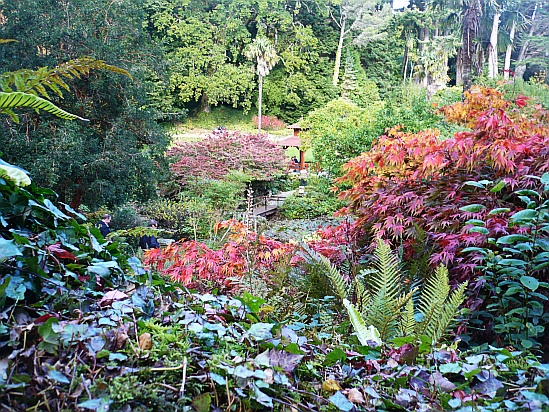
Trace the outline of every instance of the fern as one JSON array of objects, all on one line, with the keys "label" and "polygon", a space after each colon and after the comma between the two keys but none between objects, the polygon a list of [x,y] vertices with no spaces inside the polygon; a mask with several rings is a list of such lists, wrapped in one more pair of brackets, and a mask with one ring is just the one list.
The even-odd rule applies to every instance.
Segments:
[{"label": "fern", "polygon": [[61,89],[69,90],[69,86],[65,81],[89,75],[92,70],[107,70],[116,73],[125,75],[131,78],[131,75],[125,70],[108,64],[101,60],[97,60],[89,57],[85,57],[77,59],[71,60],[52,69],[45,67],[34,70],[26,69],[0,74],[0,89],[5,92],[21,92],[33,94],[41,94],[45,99],[50,99],[47,89],[54,92],[60,97],[63,97]]},{"label": "fern", "polygon": [[0,92],[0,111],[9,114],[12,118],[14,122],[18,122],[18,117],[10,108],[25,107],[30,107],[37,110],[42,110],[51,113],[58,117],[68,120],[80,119],[86,121],[88,120],[67,112],[61,109],[49,101],[29,93],[14,92],[8,93]]},{"label": "fern", "polygon": [[312,270],[319,268],[324,275],[328,278],[335,294],[341,300],[348,298],[352,293],[351,286],[344,278],[340,271],[324,256],[312,250],[304,244],[303,246],[304,251],[308,254],[311,259],[310,260],[313,266]]},{"label": "fern", "polygon": [[444,303],[448,296],[450,290],[448,282],[448,271],[444,266],[440,265],[436,270],[433,276],[429,277],[422,292],[418,307],[419,311],[422,315],[422,319],[418,324],[418,333],[433,337],[437,335],[438,327],[437,322],[441,315]]},{"label": "fern", "polygon": [[409,299],[405,305],[405,309],[402,314],[402,317],[400,325],[400,332],[402,336],[414,336],[416,329],[416,322],[414,316],[414,307],[412,299]]},{"label": "fern", "polygon": [[[333,289],[343,302],[350,316],[356,318],[351,320],[355,329],[371,325],[377,330],[382,341],[386,341],[399,336],[416,336],[427,335],[434,343],[441,338],[453,320],[459,306],[463,301],[467,283],[460,285],[449,297],[450,289],[447,269],[441,265],[435,271],[424,283],[423,288],[411,287],[403,282],[405,278],[399,258],[386,243],[378,238],[374,256],[374,262],[372,267],[362,270],[352,283],[347,282],[335,266],[326,258],[304,247],[314,261],[324,269],[323,274],[329,279]],[[347,302],[350,297],[356,298],[357,307]],[[418,293],[417,314],[414,302]],[[416,315],[421,315],[421,321],[415,322]]]},{"label": "fern", "polygon": [[361,344],[371,346],[372,342],[376,346],[380,346],[382,342],[379,331],[377,330],[375,326],[371,325],[367,327],[361,315],[351,303],[347,299],[343,299],[343,304],[347,310],[352,324],[355,330],[357,336]]}]

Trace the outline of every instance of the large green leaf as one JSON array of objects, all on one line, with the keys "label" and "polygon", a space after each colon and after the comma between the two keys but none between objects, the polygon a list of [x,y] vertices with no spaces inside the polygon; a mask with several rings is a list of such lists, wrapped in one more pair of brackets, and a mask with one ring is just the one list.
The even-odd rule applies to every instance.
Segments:
[{"label": "large green leaf", "polygon": [[[19,107],[30,107],[39,110],[43,110],[63,119],[70,120],[78,119],[88,121],[88,120],[65,111],[56,106],[51,102],[40,97],[32,94],[20,92],[14,92],[8,93],[0,92],[0,111],[5,111],[3,110]],[[16,116],[13,120],[17,121]]]}]

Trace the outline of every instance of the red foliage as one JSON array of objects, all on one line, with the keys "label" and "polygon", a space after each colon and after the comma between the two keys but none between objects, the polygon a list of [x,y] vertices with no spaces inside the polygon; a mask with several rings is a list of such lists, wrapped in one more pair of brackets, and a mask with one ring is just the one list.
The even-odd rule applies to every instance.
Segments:
[{"label": "red foliage", "polygon": [[194,241],[181,241],[174,243],[163,249],[151,249],[145,252],[144,265],[157,271],[187,286],[199,287],[202,281],[207,280],[212,281],[219,287],[229,290],[233,288],[235,279],[251,273],[255,276],[267,276],[269,272],[274,270],[276,264],[293,253],[293,246],[276,241],[246,230],[246,226],[242,223],[234,220],[217,223],[215,227],[216,232],[222,229],[227,230],[226,236],[227,240],[218,250],[211,249],[205,243]]},{"label": "red foliage", "polygon": [[[458,133],[451,140],[439,141],[437,132],[428,130],[413,134],[393,130],[378,139],[370,151],[350,161],[344,167],[347,173],[338,181],[353,184],[350,189],[342,193],[342,198],[349,200],[349,206],[340,212],[357,215],[356,225],[376,235],[400,240],[409,245],[417,225],[425,230],[437,248],[431,259],[433,264],[443,263],[455,265],[454,273],[460,278],[468,278],[474,267],[474,262],[459,254],[460,249],[473,245],[480,246],[486,243],[487,235],[468,232],[465,222],[469,219],[484,219],[490,236],[500,236],[513,230],[507,226],[508,217],[523,207],[513,203],[514,198],[508,196],[513,189],[532,187],[535,181],[527,175],[540,175],[549,170],[549,113],[537,106],[528,109],[525,98],[517,99],[517,105],[503,100],[498,92],[484,88],[470,93],[465,102],[443,109],[449,120],[472,125],[472,130]],[[494,193],[463,184],[468,181],[505,181],[507,186],[502,193]],[[459,211],[462,206],[479,203],[486,208],[474,213]],[[500,207],[511,208],[511,213],[488,216],[489,210]]]},{"label": "red foliage", "polygon": [[[269,130],[278,130],[283,128],[287,125],[281,120],[280,120],[275,116],[262,116],[261,120],[262,124],[262,129]],[[258,124],[258,116],[253,116],[252,121],[257,128]]]},{"label": "red foliage", "polygon": [[238,171],[243,172],[258,180],[268,180],[285,169],[285,159],[283,149],[273,144],[268,140],[266,135],[248,134],[243,134],[239,132],[232,132],[222,131],[197,142],[180,142],[168,150],[167,156],[174,160],[171,169],[176,177],[177,182],[183,185],[187,183],[190,177],[206,179],[221,179],[231,171]]}]

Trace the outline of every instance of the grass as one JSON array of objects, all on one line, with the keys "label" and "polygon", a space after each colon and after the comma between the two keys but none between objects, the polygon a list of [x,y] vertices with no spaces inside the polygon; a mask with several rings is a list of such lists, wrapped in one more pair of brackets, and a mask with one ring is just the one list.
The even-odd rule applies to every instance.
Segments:
[{"label": "grass", "polygon": [[[201,112],[196,116],[188,118],[182,123],[175,124],[168,128],[168,132],[175,140],[194,141],[199,140],[219,126],[223,126],[230,130],[237,130],[250,133],[255,133],[257,129],[253,122],[253,116],[257,114],[251,111],[246,113],[239,109],[223,106],[213,107],[210,113]],[[278,136],[289,136],[291,133],[288,129],[284,128],[279,130],[264,130],[265,133]]]}]

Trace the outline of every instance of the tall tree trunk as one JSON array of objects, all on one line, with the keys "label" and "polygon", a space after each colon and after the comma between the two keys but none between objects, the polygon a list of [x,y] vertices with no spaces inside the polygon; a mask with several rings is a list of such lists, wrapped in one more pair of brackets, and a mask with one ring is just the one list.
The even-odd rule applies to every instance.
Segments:
[{"label": "tall tree trunk", "polygon": [[501,15],[498,11],[494,14],[492,28],[490,39],[490,42],[488,46],[488,60],[489,72],[488,74],[489,78],[496,78],[498,74],[498,66],[497,43],[499,27],[499,20]]},{"label": "tall tree trunk", "polygon": [[259,86],[258,107],[258,134],[261,134],[262,120],[262,98],[263,80],[263,76],[259,75]]},{"label": "tall tree trunk", "polygon": [[463,83],[463,56],[462,58],[463,51],[463,47],[458,48],[458,52],[456,60],[456,85],[462,85]]},{"label": "tall tree trunk", "polygon": [[203,92],[201,96],[200,103],[200,109],[201,111],[206,113],[210,113],[211,109],[209,102],[208,96],[207,96],[206,92]]},{"label": "tall tree trunk", "polygon": [[515,72],[515,76],[521,79],[523,79],[526,68],[526,64],[519,64],[524,61],[528,50],[529,42],[528,38],[533,36],[535,27],[534,23],[538,6],[538,3],[536,3],[531,18],[531,24],[527,39],[523,39],[517,60]]},{"label": "tall tree trunk", "polygon": [[337,51],[336,52],[336,56],[334,69],[333,80],[333,86],[337,86],[339,78],[339,74],[341,62],[342,51],[344,42],[346,21],[346,15],[344,15],[341,21],[340,30],[340,34]]},{"label": "tall tree trunk", "polygon": [[510,71],[510,65],[511,57],[513,46],[514,38],[516,30],[516,22],[517,21],[513,20],[509,35],[510,37],[510,42],[507,46],[506,50],[504,66],[504,80],[508,80],[509,79]]},{"label": "tall tree trunk", "polygon": [[468,91],[472,85],[472,81],[473,59],[475,55],[475,39],[479,29],[482,8],[479,0],[472,0],[469,4],[465,12],[463,20],[462,31],[463,44],[462,48],[463,80],[463,92]]}]

